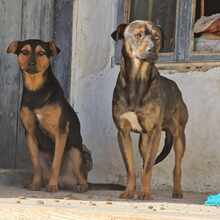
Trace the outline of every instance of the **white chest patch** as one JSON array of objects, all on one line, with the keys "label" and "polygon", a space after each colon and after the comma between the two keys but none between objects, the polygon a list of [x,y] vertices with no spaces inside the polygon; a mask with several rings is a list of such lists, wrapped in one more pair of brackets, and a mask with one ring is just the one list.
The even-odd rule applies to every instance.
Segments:
[{"label": "white chest patch", "polygon": [[39,121],[41,121],[43,117],[42,116],[41,114],[37,113],[36,116]]},{"label": "white chest patch", "polygon": [[137,116],[135,112],[127,112],[123,114],[119,117],[122,119],[124,119],[128,120],[131,125],[132,130],[136,131],[141,132],[143,131],[141,126],[139,122],[138,123],[138,119]]}]

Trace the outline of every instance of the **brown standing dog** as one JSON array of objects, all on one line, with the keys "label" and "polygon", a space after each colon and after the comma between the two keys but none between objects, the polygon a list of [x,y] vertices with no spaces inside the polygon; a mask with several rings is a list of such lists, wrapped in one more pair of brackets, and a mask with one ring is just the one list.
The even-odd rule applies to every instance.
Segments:
[{"label": "brown standing dog", "polygon": [[[163,160],[169,153],[172,145],[174,146],[175,156],[174,181],[173,198],[182,198],[181,179],[181,163],[185,149],[185,134],[184,132],[188,117],[187,108],[182,98],[181,93],[176,84],[176,83],[160,75],[154,63],[158,57],[160,48],[161,36],[160,29],[148,21],[134,21],[128,25],[124,24],[119,25],[116,31],[112,32],[112,38],[117,41],[123,39],[122,54],[122,61],[120,70],[113,96],[113,119],[118,130],[118,140],[120,148],[126,167],[128,177],[126,190],[121,194],[120,198],[131,198],[135,196],[136,184],[133,160],[132,151],[132,141],[130,136],[130,132],[136,132],[140,134],[139,147],[140,153],[143,160],[143,173],[141,183],[141,191],[138,197],[141,199],[151,199],[151,190],[150,185],[153,165]],[[165,145],[160,155],[156,158],[160,141],[161,131],[166,131]]]},{"label": "brown standing dog", "polygon": [[13,41],[8,47],[7,52],[16,54],[18,63],[23,76],[23,90],[20,114],[23,125],[25,129],[26,142],[31,158],[33,169],[33,175],[31,183],[28,187],[32,190],[40,190],[41,187],[47,185],[48,192],[57,192],[58,186],[63,189],[71,189],[77,192],[83,192],[88,189],[110,189],[121,190],[125,187],[115,184],[89,184],[87,181],[88,172],[92,169],[92,158],[90,152],[82,143],[79,120],[73,109],[65,98],[62,88],[52,72],[49,59],[53,56],[57,55],[60,51],[53,41],[49,42],[45,42],[40,40],[32,39],[23,41]]}]

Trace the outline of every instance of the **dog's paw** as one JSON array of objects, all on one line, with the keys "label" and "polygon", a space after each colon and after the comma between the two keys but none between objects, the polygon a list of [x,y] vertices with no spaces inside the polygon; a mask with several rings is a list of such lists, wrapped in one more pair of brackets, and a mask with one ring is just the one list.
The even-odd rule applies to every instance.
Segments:
[{"label": "dog's paw", "polygon": [[78,185],[74,185],[73,190],[73,192],[82,193],[88,191],[88,184],[82,184],[80,185],[79,183]]},{"label": "dog's paw", "polygon": [[183,197],[183,193],[181,192],[173,192],[172,197],[172,198],[177,199],[182,199]]},{"label": "dog's paw", "polygon": [[29,190],[34,191],[40,191],[41,187],[41,184],[39,183],[33,183],[23,186]]},{"label": "dog's paw", "polygon": [[119,198],[124,199],[133,199],[135,195],[135,191],[129,191],[128,190],[124,191],[124,192],[120,194]]},{"label": "dog's paw", "polygon": [[152,195],[148,192],[139,192],[137,198],[140,200],[153,200],[153,199]]},{"label": "dog's paw", "polygon": [[50,184],[47,186],[47,190],[48,192],[52,192],[53,193],[58,191],[58,185],[50,185]]}]

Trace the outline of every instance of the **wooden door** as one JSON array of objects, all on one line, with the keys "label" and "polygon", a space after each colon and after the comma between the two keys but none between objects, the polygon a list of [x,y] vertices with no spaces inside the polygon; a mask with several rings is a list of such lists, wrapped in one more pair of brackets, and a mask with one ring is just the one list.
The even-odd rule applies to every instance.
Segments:
[{"label": "wooden door", "polygon": [[[16,62],[16,55],[6,54],[6,49],[9,43],[13,40],[35,39],[37,38],[47,41],[53,39],[55,39],[62,52],[60,54],[55,60],[56,61],[54,66],[56,74],[61,83],[61,85],[65,87],[65,94],[68,95],[69,88],[70,68],[71,34],[72,9],[73,1],[69,0],[4,0],[0,0],[0,168],[25,168],[29,167],[29,160],[24,142],[24,133],[19,116],[19,109],[22,87],[21,75]],[[64,46],[65,50],[61,50]]]}]

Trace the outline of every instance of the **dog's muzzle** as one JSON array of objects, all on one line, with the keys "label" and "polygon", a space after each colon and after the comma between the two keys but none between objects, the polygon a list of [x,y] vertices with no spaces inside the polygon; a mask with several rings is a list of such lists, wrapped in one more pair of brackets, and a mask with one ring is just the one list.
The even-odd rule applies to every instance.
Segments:
[{"label": "dog's muzzle", "polygon": [[146,52],[141,54],[137,54],[136,57],[136,58],[144,61],[148,61],[152,62],[157,60],[158,58],[158,54],[154,51],[149,51],[151,52]]},{"label": "dog's muzzle", "polygon": [[36,64],[35,63],[31,63],[29,64],[28,65],[28,66],[26,70],[25,71],[30,74],[36,74],[38,72],[36,66]]}]

